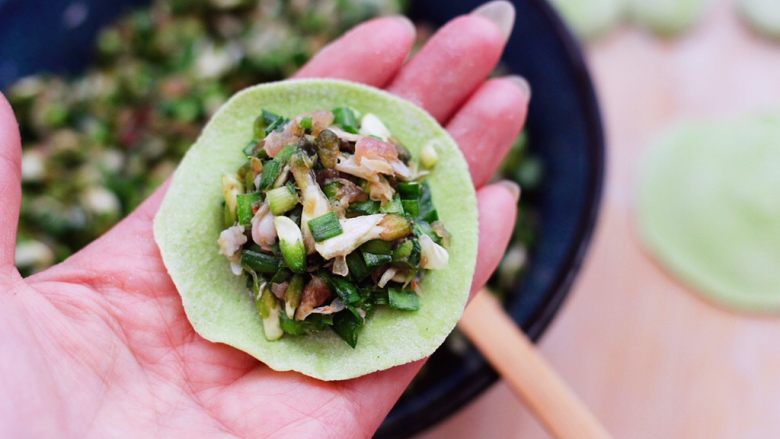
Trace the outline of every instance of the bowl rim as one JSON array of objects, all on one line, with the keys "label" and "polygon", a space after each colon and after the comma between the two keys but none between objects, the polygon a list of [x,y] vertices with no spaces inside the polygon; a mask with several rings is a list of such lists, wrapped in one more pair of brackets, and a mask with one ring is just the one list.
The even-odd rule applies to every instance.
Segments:
[{"label": "bowl rim", "polygon": [[[548,287],[540,306],[529,318],[525,333],[535,344],[539,341],[569,295],[571,287],[583,264],[596,230],[603,195],[604,177],[607,162],[603,121],[594,86],[580,44],[551,5],[544,0],[529,0],[529,4],[539,10],[541,16],[552,29],[571,65],[579,100],[586,109],[585,115],[587,130],[587,138],[592,160],[592,170],[586,189],[585,210],[575,232],[575,244],[568,251],[564,259],[563,270]],[[477,353],[480,364],[470,377],[457,392],[437,401],[422,412],[418,412],[413,420],[405,419],[403,426],[395,423],[381,426],[376,437],[407,437],[432,427],[448,418],[464,407],[497,381],[498,375],[484,359]]]}]

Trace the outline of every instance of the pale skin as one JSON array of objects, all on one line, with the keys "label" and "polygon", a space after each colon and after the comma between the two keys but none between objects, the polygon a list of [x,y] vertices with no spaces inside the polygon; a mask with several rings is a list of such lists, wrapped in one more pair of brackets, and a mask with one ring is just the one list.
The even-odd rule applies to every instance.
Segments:
[{"label": "pale skin", "polygon": [[[222,436],[343,438],[371,436],[421,366],[420,361],[348,381],[321,382],[296,373],[274,371],[243,352],[199,338],[185,317],[180,299],[162,263],[152,235],[152,221],[167,187],[163,186],[118,226],[61,264],[23,280],[14,266],[14,245],[21,198],[20,173],[21,142],[12,109],[0,95],[0,253],[0,421],[0,437],[211,437]],[[423,106],[449,130],[466,156],[478,194],[480,222],[479,258],[473,288],[481,287],[499,262],[513,229],[517,189],[505,184],[485,185],[524,123],[529,91],[511,79],[486,79],[502,52],[506,35],[492,22],[477,15],[458,17],[438,32],[422,51],[407,61],[415,30],[407,20],[396,17],[378,19],[362,24],[320,52],[296,76],[342,78],[381,87]]]}]

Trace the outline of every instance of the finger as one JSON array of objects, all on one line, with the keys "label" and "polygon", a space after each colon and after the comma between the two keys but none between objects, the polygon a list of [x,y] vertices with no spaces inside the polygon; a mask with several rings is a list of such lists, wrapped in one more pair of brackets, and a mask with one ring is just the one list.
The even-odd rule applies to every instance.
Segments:
[{"label": "finger", "polygon": [[519,134],[525,122],[530,95],[530,87],[524,79],[517,75],[503,78],[490,80],[483,84],[455,115],[446,128],[460,147],[468,163],[474,185],[481,188],[494,173]]},{"label": "finger", "polygon": [[415,28],[407,18],[400,16],[374,19],[356,27],[324,48],[296,74],[295,78],[323,77],[341,79],[364,83],[382,88],[392,79],[407,57],[415,38]]},{"label": "finger", "polygon": [[517,205],[520,195],[520,188],[516,183],[508,181],[502,181],[498,183],[486,186],[478,191],[479,223],[479,245],[476,269],[472,284],[472,295],[486,284],[488,280],[499,264],[511,239],[514,229],[517,210]]},{"label": "finger", "polygon": [[490,3],[480,8],[470,15],[462,16],[451,21],[438,31],[411,61],[403,67],[389,88],[390,91],[415,103],[424,108],[440,121],[445,121],[458,107],[485,79],[493,69],[498,61],[514,21],[514,9],[510,2],[499,1]]},{"label": "finger", "polygon": [[10,266],[14,265],[14,254],[18,219],[21,202],[21,143],[18,126],[12,108],[4,96],[0,92],[0,267]]}]

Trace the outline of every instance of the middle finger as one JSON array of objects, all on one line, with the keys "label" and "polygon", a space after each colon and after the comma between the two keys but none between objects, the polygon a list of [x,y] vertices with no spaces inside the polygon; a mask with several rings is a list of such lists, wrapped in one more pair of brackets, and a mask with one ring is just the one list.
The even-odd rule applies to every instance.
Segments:
[{"label": "middle finger", "polygon": [[419,52],[401,70],[387,90],[409,100],[425,109],[441,122],[445,122],[463,102],[487,77],[494,68],[498,61],[514,22],[514,9],[510,3],[503,1],[495,1],[482,6],[469,15],[459,17],[449,22],[435,34]]}]

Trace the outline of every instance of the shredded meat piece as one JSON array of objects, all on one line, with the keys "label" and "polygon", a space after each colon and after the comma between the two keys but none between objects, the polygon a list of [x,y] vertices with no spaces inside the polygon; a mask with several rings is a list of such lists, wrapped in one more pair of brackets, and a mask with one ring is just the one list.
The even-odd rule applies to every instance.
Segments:
[{"label": "shredded meat piece", "polygon": [[324,303],[332,297],[332,293],[327,283],[317,276],[312,276],[311,280],[306,285],[302,293],[301,302],[296,311],[295,316],[295,320],[302,320],[311,313],[312,310]]},{"label": "shredded meat piece", "polygon": [[355,148],[355,162],[360,166],[364,158],[370,159],[383,160],[389,163],[391,163],[398,160],[398,151],[394,145],[390,143],[371,137],[364,137],[357,141]]}]

